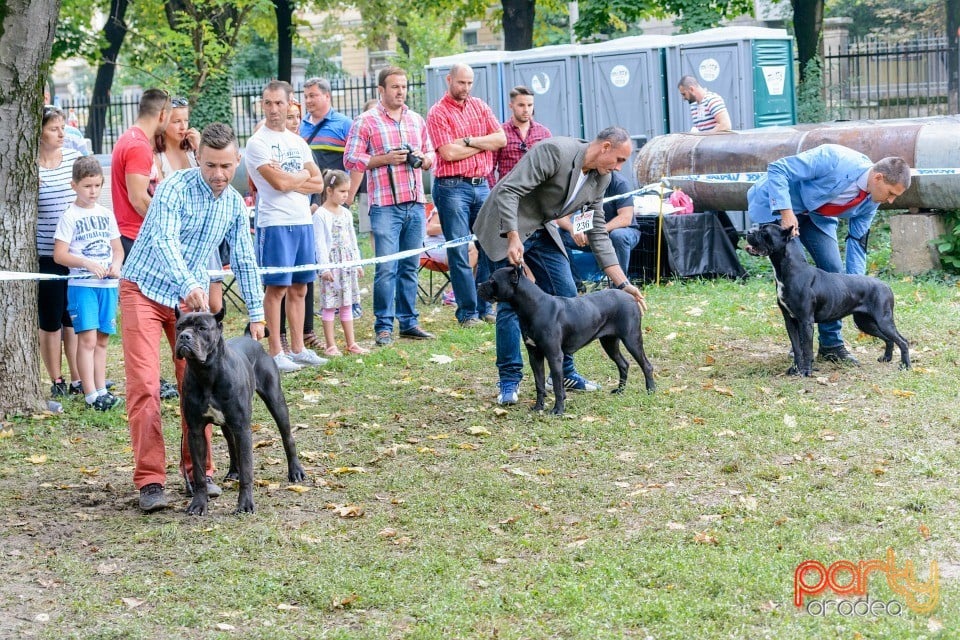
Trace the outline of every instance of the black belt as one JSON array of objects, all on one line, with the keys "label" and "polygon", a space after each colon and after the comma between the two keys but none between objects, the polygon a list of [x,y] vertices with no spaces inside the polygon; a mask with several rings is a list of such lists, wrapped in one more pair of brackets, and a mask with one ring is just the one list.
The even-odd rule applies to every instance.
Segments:
[{"label": "black belt", "polygon": [[457,180],[468,183],[474,186],[479,186],[486,183],[486,178],[484,177],[451,176],[446,176],[441,179]]}]

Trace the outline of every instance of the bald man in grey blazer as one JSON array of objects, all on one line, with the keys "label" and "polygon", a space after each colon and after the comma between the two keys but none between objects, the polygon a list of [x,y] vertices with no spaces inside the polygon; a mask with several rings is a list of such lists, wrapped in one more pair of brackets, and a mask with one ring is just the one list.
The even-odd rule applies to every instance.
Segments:
[{"label": "bald man in grey blazer", "polygon": [[[628,131],[618,127],[610,127],[600,132],[595,140],[588,142],[566,137],[556,137],[542,141],[528,151],[512,171],[495,186],[480,210],[473,230],[477,237],[482,261],[487,260],[491,272],[500,267],[524,263],[532,272],[538,285],[548,294],[569,297],[577,295],[567,256],[555,220],[574,213],[574,224],[585,230],[597,261],[614,286],[633,295],[645,311],[643,294],[630,283],[620,266],[606,231],[604,215],[601,201],[612,171],[619,170],[632,151]],[[515,404],[518,399],[518,388],[523,372],[520,326],[515,312],[508,303],[498,302],[496,332],[497,365],[499,373],[498,404]],[[599,386],[583,378],[575,369],[572,357],[564,356],[564,385],[567,389],[595,391]]]}]

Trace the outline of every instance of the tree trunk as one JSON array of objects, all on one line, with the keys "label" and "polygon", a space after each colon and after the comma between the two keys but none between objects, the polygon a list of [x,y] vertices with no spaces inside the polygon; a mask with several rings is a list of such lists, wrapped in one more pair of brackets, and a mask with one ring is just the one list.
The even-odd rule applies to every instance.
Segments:
[{"label": "tree trunk", "polygon": [[794,15],[793,19],[795,35],[797,42],[797,53],[800,75],[799,81],[803,83],[806,66],[809,61],[820,54],[822,25],[824,5],[823,0],[791,0]]},{"label": "tree trunk", "polygon": [[533,30],[536,4],[535,0],[502,0],[503,15],[502,20],[505,50],[514,51],[532,48],[533,44]]},{"label": "tree trunk", "polygon": [[[0,269],[17,271],[36,270],[36,231],[38,181],[37,156],[44,80],[48,66],[60,0],[6,0],[0,7]],[[7,381],[0,389],[0,415],[35,412],[43,406],[38,349],[36,286],[34,282],[2,282],[5,312],[0,315],[0,379]]]},{"label": "tree trunk", "polygon": [[124,19],[129,0],[111,0],[110,16],[104,28],[104,34],[107,44],[101,51],[101,60],[95,81],[86,132],[86,136],[91,140],[94,153],[103,153],[103,136],[106,124],[106,117],[110,103],[110,93],[116,69],[116,63],[127,29]]},{"label": "tree trunk", "polygon": [[292,70],[293,6],[289,0],[273,0],[276,17],[278,40],[278,72],[277,79],[288,82],[292,81]]},{"label": "tree trunk", "polygon": [[960,113],[960,0],[946,0],[945,6],[946,12],[946,31],[948,42],[948,58],[947,62],[948,84],[948,101],[949,113]]}]

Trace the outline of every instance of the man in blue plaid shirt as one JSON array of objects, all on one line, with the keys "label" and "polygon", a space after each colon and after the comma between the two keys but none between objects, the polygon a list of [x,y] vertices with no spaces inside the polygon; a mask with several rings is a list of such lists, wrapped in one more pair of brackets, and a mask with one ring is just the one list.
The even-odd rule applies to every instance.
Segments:
[{"label": "man in blue plaid shirt", "polygon": [[[258,340],[264,337],[263,296],[250,234],[247,210],[241,195],[230,185],[240,158],[236,138],[230,126],[214,123],[204,129],[197,154],[199,167],[177,172],[158,186],[139,235],[121,273],[120,302],[127,397],[127,413],[135,461],[134,482],[140,492],[140,508],[147,513],[169,506],[165,493],[166,465],[159,394],[160,338],[165,333],[172,352],[175,344],[175,305],[186,311],[208,310],[208,259],[225,238],[230,246],[232,265],[248,310],[252,337]],[[212,480],[214,470],[210,451],[211,425],[206,430],[208,457],[206,463],[207,492],[212,498],[222,493]],[[187,446],[186,423],[181,421],[182,431],[180,472],[187,478],[192,477],[192,464]],[[178,383],[182,382],[186,361],[174,359]]]}]

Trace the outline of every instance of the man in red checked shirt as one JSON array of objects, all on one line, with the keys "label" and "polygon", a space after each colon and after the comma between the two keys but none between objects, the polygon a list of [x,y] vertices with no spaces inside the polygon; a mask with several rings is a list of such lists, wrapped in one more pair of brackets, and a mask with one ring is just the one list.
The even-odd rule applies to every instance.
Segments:
[{"label": "man in red checked shirt", "polygon": [[[448,92],[428,111],[427,124],[429,135],[437,151],[432,193],[444,236],[451,240],[470,235],[477,213],[491,191],[487,179],[493,169],[494,153],[507,143],[504,131],[488,105],[470,94],[474,80],[474,72],[467,64],[454,64],[447,76]],[[469,265],[467,245],[447,248],[449,272],[458,307],[456,313],[457,319],[464,328],[478,326],[482,320],[495,322],[489,303],[477,299],[476,284],[490,275],[479,269],[475,277]]]},{"label": "man in red checked shirt", "polygon": [[494,169],[489,178],[489,183],[491,187],[513,169],[530,147],[552,135],[548,128],[533,120],[534,106],[534,94],[528,87],[520,85],[513,88],[509,94],[510,100],[509,105],[512,115],[510,119],[503,123],[503,128],[506,138],[506,145],[494,153]]}]

